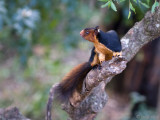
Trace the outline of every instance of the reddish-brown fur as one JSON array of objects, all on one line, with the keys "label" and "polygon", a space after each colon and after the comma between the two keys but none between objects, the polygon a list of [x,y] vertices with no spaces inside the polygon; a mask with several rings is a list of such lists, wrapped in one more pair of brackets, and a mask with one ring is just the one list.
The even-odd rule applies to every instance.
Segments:
[{"label": "reddish-brown fur", "polygon": [[50,94],[47,105],[46,120],[52,120],[51,115],[52,117],[51,113],[52,103],[53,99],[57,99],[58,101],[67,103],[72,96],[74,91],[77,90],[77,92],[81,92],[79,91],[81,90],[83,81],[87,74],[92,68],[91,64],[90,62],[86,62],[81,64],[80,64],[72,69],[63,79],[56,87],[52,87],[50,90]]},{"label": "reddish-brown fur", "polygon": [[96,36],[97,36],[99,27],[95,27],[97,28],[88,28],[81,31],[80,34],[83,38],[89,41],[94,43],[95,48],[95,52],[99,54],[101,54],[106,57],[102,60],[101,59],[100,57],[99,60],[100,62],[105,61],[112,59],[113,53],[113,51],[109,49],[104,45],[99,42]]},{"label": "reddish-brown fur", "polygon": [[73,93],[76,88],[80,88],[80,86],[82,86],[83,81],[87,74],[92,68],[92,65],[91,67],[90,62],[87,62],[80,64],[74,68],[64,77],[62,81],[59,85],[59,88],[58,86],[56,91],[57,91],[56,95],[57,93],[57,97],[60,101],[64,102],[68,102],[69,98],[71,97]]}]

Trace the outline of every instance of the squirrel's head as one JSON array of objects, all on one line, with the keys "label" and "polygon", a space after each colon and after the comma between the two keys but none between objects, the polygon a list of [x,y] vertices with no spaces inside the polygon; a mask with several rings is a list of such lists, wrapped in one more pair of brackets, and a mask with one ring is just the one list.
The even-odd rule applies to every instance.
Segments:
[{"label": "squirrel's head", "polygon": [[86,28],[81,31],[80,34],[83,38],[91,42],[95,42],[96,37],[100,31],[99,26],[94,27],[96,28]]}]

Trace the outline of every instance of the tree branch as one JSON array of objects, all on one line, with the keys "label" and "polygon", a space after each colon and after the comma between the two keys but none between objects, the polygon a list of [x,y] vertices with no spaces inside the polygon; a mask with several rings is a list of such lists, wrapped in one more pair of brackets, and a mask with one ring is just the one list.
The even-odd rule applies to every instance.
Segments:
[{"label": "tree branch", "polygon": [[81,93],[77,92],[74,93],[73,98],[69,99],[71,104],[66,105],[63,105],[63,109],[67,112],[72,120],[93,120],[96,116],[99,111],[104,107],[108,99],[105,89],[106,84],[116,75],[122,72],[126,67],[127,62],[129,62],[135,55],[140,49],[142,47],[147,43],[151,41],[160,36],[160,10],[158,7],[155,12],[156,13],[147,12],[145,16],[141,21],[136,23],[127,33],[121,40],[123,52],[123,58],[113,58],[112,60],[104,62],[101,69],[95,69],[90,71],[87,76],[83,84],[83,89]]},{"label": "tree branch", "polygon": [[0,109],[0,120],[31,120],[25,117],[20,113],[18,108],[14,107],[10,107],[5,109]]}]

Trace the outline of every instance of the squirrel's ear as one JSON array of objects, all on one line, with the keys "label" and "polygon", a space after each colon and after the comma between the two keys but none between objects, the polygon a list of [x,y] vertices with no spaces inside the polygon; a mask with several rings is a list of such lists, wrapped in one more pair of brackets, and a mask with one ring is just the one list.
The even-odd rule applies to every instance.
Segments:
[{"label": "squirrel's ear", "polygon": [[98,34],[100,31],[99,26],[96,26],[94,31],[95,35],[99,35]]},{"label": "squirrel's ear", "polygon": [[95,29],[97,29],[97,30],[101,28],[98,26],[96,26]]}]

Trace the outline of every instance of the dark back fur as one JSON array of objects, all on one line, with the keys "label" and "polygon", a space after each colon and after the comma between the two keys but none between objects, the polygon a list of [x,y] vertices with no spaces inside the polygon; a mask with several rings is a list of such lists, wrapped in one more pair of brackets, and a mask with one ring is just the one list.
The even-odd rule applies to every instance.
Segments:
[{"label": "dark back fur", "polygon": [[95,51],[95,47],[93,47],[91,53],[91,57],[90,55],[89,62],[91,63],[94,59],[95,53],[96,55]]},{"label": "dark back fur", "polygon": [[116,32],[112,30],[107,32],[107,33],[104,32],[100,30],[100,31],[97,36],[98,39],[100,43],[104,44],[105,46],[115,52],[120,52],[122,49],[121,43],[119,38]]}]

